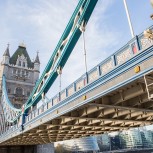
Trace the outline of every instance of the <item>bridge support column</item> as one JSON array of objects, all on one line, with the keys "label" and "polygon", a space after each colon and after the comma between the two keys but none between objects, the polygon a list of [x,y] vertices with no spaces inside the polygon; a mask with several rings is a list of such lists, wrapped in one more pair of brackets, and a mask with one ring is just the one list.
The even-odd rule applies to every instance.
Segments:
[{"label": "bridge support column", "polygon": [[4,146],[0,147],[0,153],[37,153],[37,151],[36,146]]}]

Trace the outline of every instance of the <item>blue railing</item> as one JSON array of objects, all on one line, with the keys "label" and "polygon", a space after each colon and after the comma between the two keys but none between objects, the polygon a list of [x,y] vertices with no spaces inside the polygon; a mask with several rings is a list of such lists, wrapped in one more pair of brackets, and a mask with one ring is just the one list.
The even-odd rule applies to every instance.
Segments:
[{"label": "blue railing", "polygon": [[[96,80],[101,77],[105,75],[112,70],[122,64],[129,60],[131,58],[135,56],[148,47],[153,43],[152,41],[144,38],[143,33],[142,33],[138,36],[136,36],[120,49],[106,59],[88,72],[87,73],[82,75],[81,77],[71,84],[66,88],[56,95],[45,104],[30,113],[26,118],[26,123],[32,119],[38,116],[42,113],[59,103],[60,103],[67,98],[71,96],[75,93]],[[153,29],[153,26],[151,26],[150,29]]]},{"label": "blue railing", "polygon": [[[61,103],[69,98],[71,98],[74,94],[79,92],[79,91],[92,83],[102,77],[103,77],[113,70],[127,61],[131,58],[137,55],[144,50],[153,45],[153,41],[145,39],[143,33],[137,36],[136,36],[120,49],[116,52],[107,58],[107,59],[100,63],[88,72],[87,73],[82,75],[81,77],[71,84],[66,88],[56,95],[51,99],[43,105],[37,109],[32,111],[26,116],[25,120],[25,124],[26,124],[30,121],[59,103]],[[18,122],[18,123],[18,124],[8,128],[8,130],[2,134],[4,137],[5,139],[5,134],[7,134],[7,135],[19,129],[21,125],[21,121]],[[149,28],[153,30],[153,26]],[[20,120],[21,120],[21,117],[20,116]]]}]

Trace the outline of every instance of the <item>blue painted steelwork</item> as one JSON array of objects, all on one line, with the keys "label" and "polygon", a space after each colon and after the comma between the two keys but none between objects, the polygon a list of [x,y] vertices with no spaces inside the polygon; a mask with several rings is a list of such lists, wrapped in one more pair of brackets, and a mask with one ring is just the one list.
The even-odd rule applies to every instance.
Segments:
[{"label": "blue painted steelwork", "polygon": [[5,76],[3,76],[2,83],[2,90],[1,105],[2,105],[4,114],[6,121],[11,123],[16,121],[17,120],[19,115],[21,115],[21,111],[22,113],[21,109],[17,109],[13,106],[8,97],[6,87],[6,81]]},{"label": "blue painted steelwork", "polygon": [[[63,106],[80,97],[86,93],[87,93],[95,89],[99,86],[106,83],[111,80],[112,80],[118,76],[119,76],[128,71],[137,65],[138,65],[147,60],[153,57],[153,47],[152,45],[153,43],[149,46],[145,48],[142,48],[143,45],[137,49],[138,52],[135,54],[131,52],[132,55],[130,59],[124,61],[122,64],[118,65],[114,65],[113,69],[112,69],[105,74],[103,74],[101,69],[99,68],[106,63],[111,59],[112,60],[116,63],[116,58],[112,58],[112,56],[115,57],[119,54],[125,51],[125,49],[128,45],[131,49],[131,44],[139,42],[139,46],[142,42],[142,39],[144,39],[142,34],[138,35],[140,36],[137,36],[130,41],[123,47],[118,51],[109,57],[103,62],[99,64],[87,73],[87,75],[84,75],[61,92],[61,93],[66,92],[66,96],[64,100],[58,101],[58,104],[54,104],[54,99],[56,99],[59,95],[59,94],[54,97],[47,103],[43,106],[32,112],[26,117],[26,121],[24,125],[25,129],[26,130],[31,124],[35,124],[35,122],[43,118],[48,114],[50,114],[54,111],[59,109]],[[51,115],[51,117],[44,121],[46,122],[61,115],[79,107],[93,100],[105,95],[110,92],[115,90],[141,77],[145,74],[150,71],[153,71],[153,67],[151,67],[147,69],[136,74],[132,77],[114,86],[109,88],[109,89],[103,91],[97,95],[95,95],[89,99],[89,98],[76,105],[75,107],[69,109],[55,115]],[[81,80],[90,76],[90,74],[95,71],[97,71],[99,75],[97,79],[96,79],[91,82],[89,80],[88,84],[85,84],[83,88],[77,91],[75,89],[76,84]],[[20,134],[19,127],[19,125],[16,125],[2,135],[1,139],[0,137],[0,142],[10,138],[10,134],[15,133]],[[69,88],[72,88],[74,93],[70,96],[68,93]],[[34,125],[37,126],[39,125]]]},{"label": "blue painted steelwork", "polygon": [[[54,110],[55,110],[64,105],[75,98],[77,98],[83,95],[91,90],[95,89],[99,84],[104,84],[108,81],[109,81],[127,71],[128,69],[129,71],[131,67],[138,65],[152,56],[152,48],[149,48],[143,52],[143,49],[139,50],[139,48],[137,48],[138,53],[135,56],[135,54],[131,52],[131,57],[130,59],[126,59],[122,64],[115,65],[112,70],[105,74],[103,74],[99,67],[100,67],[106,63],[111,59],[112,61],[113,59],[116,64],[116,58],[111,58],[112,56],[116,57],[117,55],[118,54],[124,52],[125,48],[126,48],[129,46],[131,47],[130,43],[131,44],[136,41],[137,41],[137,38],[141,39],[143,36],[141,33],[139,36],[137,36],[131,40],[130,39],[129,43],[124,46],[118,51],[106,59],[106,60],[99,64],[91,70],[88,72],[86,77],[89,77],[90,73],[91,73],[96,70],[97,72],[97,73],[101,74],[98,78],[91,82],[87,82],[89,83],[85,85],[84,86],[82,89],[76,90],[75,87],[77,83],[78,82],[83,79],[85,75],[84,75],[66,88],[62,91],[61,92],[67,91],[70,89],[68,88],[73,88],[73,93],[72,95],[68,95],[67,93],[67,97],[63,100],[60,101],[59,96],[59,94],[53,97],[50,101],[51,102],[53,102],[55,101],[53,100],[58,98],[58,103],[56,104],[53,103],[51,109]],[[148,72],[148,71],[152,70],[152,68],[150,69],[140,73],[129,80],[128,83],[144,75],[144,73]],[[112,90],[109,89],[107,92],[103,91],[103,95],[110,92],[111,91],[115,90],[116,87],[112,87]],[[125,85],[122,81],[117,87],[119,87]],[[90,101],[90,99],[86,100],[89,101]],[[142,58],[141,60],[139,59]],[[153,28],[152,26],[151,28]],[[98,70],[97,68],[98,66]],[[37,120],[37,117],[36,118]]]},{"label": "blue painted steelwork", "polygon": [[78,5],[75,10],[63,34],[48,63],[34,90],[32,94],[29,98],[26,104],[25,109],[29,108],[30,106],[34,105],[42,98],[42,94],[46,94],[49,89],[55,80],[57,78],[58,74],[57,70],[60,68],[63,68],[68,58],[79,38],[81,34],[81,30],[80,29],[82,25],[87,24],[87,23],[94,8],[98,0],[80,0]]},{"label": "blue painted steelwork", "polygon": [[[45,97],[45,95],[54,82],[58,75],[58,71],[59,71],[63,68],[78,40],[81,34],[85,29],[85,27],[89,19],[98,0],[80,0],[68,24],[64,32],[55,49],[44,71],[42,75],[38,81],[32,93],[23,107],[24,107],[23,119],[24,121],[24,116],[28,111],[31,106],[36,105],[39,101]],[[21,110],[18,110],[20,113],[10,120],[7,121],[9,122],[13,122],[17,120],[20,116],[21,114]],[[12,110],[12,112],[15,108],[8,102],[8,104]],[[3,80],[5,80],[5,77],[3,77]]]},{"label": "blue painted steelwork", "polygon": [[[25,115],[30,107],[37,104],[45,95],[54,82],[58,75],[58,73],[64,66],[80,36],[85,27],[96,4],[98,0],[80,0],[66,28],[45,69],[42,75],[36,85],[33,91],[25,105],[23,106],[23,110],[14,108],[8,98],[6,89],[5,76],[3,76],[3,80],[2,82],[3,86],[2,101],[4,111],[4,115],[7,122],[14,122],[19,119],[16,125],[9,127],[9,131],[5,131],[1,139],[5,140],[4,137],[9,134],[14,132],[16,130],[20,133],[18,130],[19,126],[24,124],[25,128],[30,124],[41,118],[47,114],[59,108],[73,100],[96,88],[100,85],[104,84],[109,81],[125,72],[129,70],[134,66],[141,63],[145,60],[153,56],[152,47],[147,49],[145,48],[145,44],[142,43],[143,33],[135,37],[124,46],[118,51],[109,57],[104,61],[91,70],[76,81],[57,95],[50,100],[46,105],[31,113],[25,118]],[[98,95],[95,95],[92,99],[102,96],[120,87],[133,81],[138,78],[143,76],[147,71],[153,70],[152,68],[146,70],[123,82],[103,92]],[[88,99],[73,108],[73,109],[91,101],[91,99]],[[51,102],[51,108],[48,107]],[[58,115],[52,117],[52,118],[58,116]],[[133,48],[135,46],[136,50]],[[151,30],[153,27],[150,27]],[[63,115],[65,112],[62,112]],[[141,51],[145,50],[145,52]]]},{"label": "blue painted steelwork", "polygon": [[[54,111],[69,103],[73,100],[78,98],[88,92],[95,89],[100,85],[104,84],[116,77],[129,70],[133,67],[140,64],[146,60],[147,60],[153,56],[153,48],[152,44],[151,46],[147,48],[142,48],[141,46],[141,51],[138,47],[138,52],[139,53],[135,54],[131,52],[132,55],[130,59],[119,65],[115,65],[114,68],[105,74],[103,74],[100,68],[103,65],[108,61],[110,60],[110,59],[115,61],[116,63],[116,58],[110,58],[112,57],[116,57],[116,55],[120,53],[125,51],[125,48],[127,48],[127,46],[132,46],[129,44],[133,44],[135,42],[139,41],[139,44],[143,43],[142,42],[143,36],[142,34],[138,36],[137,36],[130,41],[121,49],[109,57],[103,62],[99,64],[87,73],[87,75],[83,75],[83,76],[73,83],[67,88],[62,91],[60,95],[61,95],[64,91],[66,95],[65,99],[59,99],[62,100],[57,103],[59,104],[54,104],[54,99],[56,99],[59,95],[59,94],[54,97],[47,103],[43,106],[32,112],[26,117],[25,125],[24,123],[25,129],[25,131],[28,126],[45,117],[45,115],[50,114]],[[88,99],[79,104],[74,107],[73,108],[74,109],[84,104],[89,102],[93,99],[95,99],[108,93],[131,82],[141,77],[146,73],[153,70],[152,66],[151,68],[147,69],[146,70],[139,73],[131,78],[120,83],[106,90],[101,92],[100,94],[96,95],[90,99]],[[89,80],[88,84],[85,84],[83,88],[77,91],[75,89],[76,83],[83,79],[86,79],[87,76],[88,78],[93,71],[97,71],[99,75],[98,74],[98,78],[90,82]],[[20,127],[20,123],[10,128],[7,132],[3,134],[3,138],[1,140],[5,138],[5,136],[9,137],[9,134],[13,132],[13,133],[18,131],[19,133],[18,128]],[[74,92],[71,96],[68,93],[69,88],[73,88]],[[65,113],[67,112],[63,111],[62,114],[56,114],[56,116],[52,116],[52,119],[56,117]],[[71,107],[68,111],[71,111]]]},{"label": "blue painted steelwork", "polygon": [[[90,91],[95,89],[100,85],[104,84],[120,75],[121,75],[135,66],[140,64],[144,61],[152,57],[153,55],[153,51],[152,53],[153,47],[153,46],[143,52],[142,52],[128,61],[122,65],[119,66],[115,69],[111,71],[104,76],[102,76],[93,82],[89,84],[79,91],[74,93],[72,96],[68,97],[64,100],[55,105],[54,105],[50,108],[46,109],[46,111],[38,114],[36,117],[32,118],[32,114],[33,112],[28,115],[30,116],[27,116],[25,127],[28,127],[31,123],[41,119],[43,117],[47,114],[59,109],[60,108],[70,102],[80,97],[86,93],[90,92]],[[131,78],[122,82],[121,82],[115,86],[112,87],[106,90],[101,92],[101,94],[95,96],[91,98],[93,99],[88,99],[79,104],[75,107],[72,108],[74,109],[82,105],[107,94],[114,90],[123,86],[141,77],[148,72],[153,70],[153,67],[150,68],[135,75]],[[62,112],[62,114],[57,114],[56,116],[52,116],[53,119],[59,115],[61,115],[66,113],[68,112]],[[34,111],[36,112],[38,110],[42,108],[38,108],[39,109]],[[52,101],[51,99],[50,103]],[[71,111],[70,108],[69,111]],[[44,107],[46,106],[41,106]]]},{"label": "blue painted steelwork", "polygon": [[[70,97],[70,98],[63,101],[54,106],[49,109],[48,108],[45,112],[39,113],[36,117],[32,118],[32,113],[28,115],[29,120],[27,120],[27,121],[24,126],[25,126],[25,129],[29,127],[29,125],[30,125],[46,116],[44,115],[50,114],[54,111],[60,108],[71,101],[75,98],[78,98],[75,96],[80,96],[84,94],[85,90],[84,92],[82,91],[81,93],[77,93],[77,95],[73,96]],[[116,89],[125,85],[141,77],[146,73],[150,71],[153,71],[153,68],[149,68],[151,69],[146,69],[146,70],[139,73],[133,77],[128,80],[126,80],[117,85],[112,87],[109,89],[105,91],[101,91],[103,92],[98,95],[95,95],[92,99],[88,99],[84,101],[80,104],[72,108],[75,109],[86,103],[90,102],[90,101],[102,96],[110,92],[115,90]],[[11,137],[9,136],[13,133],[20,133],[19,131],[19,127],[16,125],[17,126],[13,127],[5,133],[3,135],[0,139],[0,143],[3,139],[3,141]],[[153,51],[153,47],[152,47],[145,51],[149,59],[152,55],[153,57],[152,49]],[[94,89],[98,86],[100,82],[104,83],[106,81],[104,80],[103,82],[99,80],[97,83],[97,85],[95,83],[93,82],[89,88],[88,90],[86,87],[87,93],[90,90],[94,90],[90,88],[94,83],[96,86],[93,87]],[[68,111],[63,111],[62,114],[57,114],[54,116],[50,116],[53,118],[51,119],[58,117],[58,116],[63,114],[67,112]],[[142,56],[145,54],[141,54],[141,56],[139,58],[141,57],[143,62],[146,58],[146,56]],[[125,71],[129,70],[129,67],[126,68],[128,69],[124,69],[121,73],[125,72]],[[134,63],[134,65],[140,64],[141,62],[142,61],[138,61],[138,63]],[[116,74],[116,76],[115,75],[113,76],[112,77],[114,77],[118,76],[120,74]],[[110,77],[106,80],[112,79],[110,78],[111,76],[110,74]],[[69,111],[73,110],[71,109],[67,110]],[[134,59],[136,60],[135,56]],[[150,111],[152,111],[151,109]],[[37,124],[36,126],[38,126]],[[147,54],[148,53],[150,54]]]}]

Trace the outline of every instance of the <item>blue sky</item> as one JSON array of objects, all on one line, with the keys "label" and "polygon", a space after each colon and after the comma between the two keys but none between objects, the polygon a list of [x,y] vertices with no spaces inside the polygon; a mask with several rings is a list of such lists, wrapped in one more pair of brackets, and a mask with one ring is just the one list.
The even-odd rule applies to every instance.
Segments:
[{"label": "blue sky", "polygon": [[[24,41],[27,47],[27,49],[32,59],[35,58],[37,50],[39,50],[40,59],[41,63],[41,72],[42,72],[58,41],[61,35],[64,30],[69,19],[72,13],[78,2],[78,0],[57,0],[59,1],[51,0],[32,0],[6,0],[4,1],[0,1],[0,49],[1,55],[6,48],[7,43],[10,42],[10,51],[12,55],[17,48],[19,44]],[[131,39],[129,28],[123,3],[123,0],[99,0],[85,32],[86,39],[87,53],[87,58],[88,70],[89,70],[121,47]],[[152,21],[149,16],[153,13],[153,11],[149,0],[127,0],[128,5],[134,29],[136,35],[142,32],[143,30],[152,25]],[[81,76],[85,71],[83,52],[83,42],[81,38],[76,46],[65,67],[63,70],[62,79],[62,88],[64,88]],[[57,80],[50,91],[49,97],[54,96],[59,90],[59,83],[57,78]]]}]

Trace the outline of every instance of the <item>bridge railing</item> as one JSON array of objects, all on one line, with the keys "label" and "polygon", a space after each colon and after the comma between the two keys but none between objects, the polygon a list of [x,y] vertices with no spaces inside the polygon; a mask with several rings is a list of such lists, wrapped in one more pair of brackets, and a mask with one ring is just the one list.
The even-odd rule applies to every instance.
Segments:
[{"label": "bridge railing", "polygon": [[[81,76],[81,77],[71,84],[66,88],[56,95],[45,104],[33,111],[27,116],[26,117],[26,122],[27,122],[38,116],[44,112],[51,108],[57,104],[60,103],[67,98],[72,96],[73,95],[77,92],[78,92],[86,86],[98,79],[98,78],[106,75],[107,78],[107,74],[115,68],[129,60],[131,58],[138,54],[140,52],[147,48],[151,45],[153,44],[153,41],[145,38],[144,37],[142,32],[140,35],[136,36],[120,49],[116,52],[107,58],[107,59],[100,63],[95,67],[85,74]],[[151,26],[150,29],[153,29],[153,26]]]},{"label": "bridge railing", "polygon": [[[152,39],[149,39],[149,40],[146,38],[144,38],[143,33],[138,36],[138,41],[140,49],[141,50],[143,50],[147,48],[152,45],[153,41]],[[148,29],[152,29],[153,31],[153,26],[152,26]]]},{"label": "bridge railing", "polygon": [[[136,36],[120,49],[116,52],[107,58],[107,59],[100,63],[88,72],[85,74],[81,76],[81,77],[71,84],[66,88],[56,95],[51,99],[40,107],[36,109],[31,111],[25,119],[25,123],[26,123],[37,117],[41,114],[50,109],[54,106],[58,104],[58,103],[62,103],[64,100],[69,99],[75,95],[76,94],[80,93],[84,88],[100,78],[103,77],[103,79],[107,78],[110,74],[111,76],[112,71],[115,71],[115,68],[125,63],[126,61],[135,56],[144,50],[152,45],[153,45],[153,41],[148,39],[144,38],[143,33],[137,36]],[[0,135],[4,135],[2,136],[5,137],[5,134],[10,134],[21,127],[21,122],[18,122],[18,124],[11,126],[4,132]],[[149,28],[153,30],[153,26]]]}]

